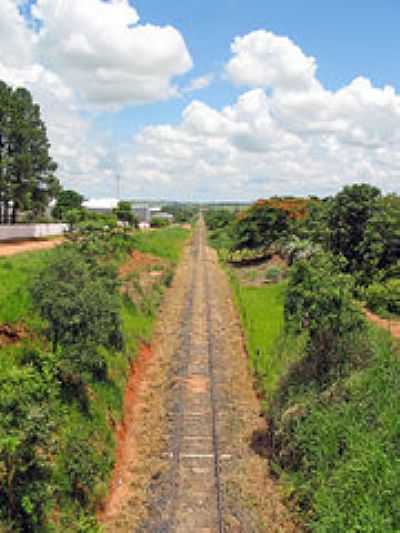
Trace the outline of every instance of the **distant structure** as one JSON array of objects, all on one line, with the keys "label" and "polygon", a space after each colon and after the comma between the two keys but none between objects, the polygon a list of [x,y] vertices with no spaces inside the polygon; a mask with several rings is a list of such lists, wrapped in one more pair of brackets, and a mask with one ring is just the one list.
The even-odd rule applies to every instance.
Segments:
[{"label": "distant structure", "polygon": [[132,204],[132,211],[139,223],[145,222],[146,223],[150,224],[151,220],[151,214],[150,209],[148,205],[144,205]]},{"label": "distant structure", "polygon": [[[174,221],[174,217],[172,214],[161,211],[161,207],[150,206],[147,204],[138,204],[131,201],[132,211],[138,222],[150,225],[153,218],[167,220],[172,223]],[[106,199],[102,200],[90,200],[84,203],[84,207],[90,211],[102,214],[110,214],[114,208],[116,208],[118,204],[118,200],[114,199]]]},{"label": "distant structure", "polygon": [[161,207],[150,207],[147,205],[142,205],[132,204],[132,210],[134,214],[140,223],[142,222],[146,223],[151,224],[151,221],[155,218],[160,219],[167,220],[172,223],[174,221],[174,217],[172,214],[161,211]]}]

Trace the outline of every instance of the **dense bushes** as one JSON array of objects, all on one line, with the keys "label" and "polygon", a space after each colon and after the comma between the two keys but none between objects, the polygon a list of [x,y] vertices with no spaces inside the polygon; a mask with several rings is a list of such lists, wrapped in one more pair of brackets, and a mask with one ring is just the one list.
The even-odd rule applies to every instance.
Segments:
[{"label": "dense bushes", "polygon": [[98,376],[106,374],[105,362],[101,354],[100,348],[121,350],[123,346],[120,313],[120,300],[117,291],[118,286],[116,269],[108,264],[89,261],[85,255],[72,246],[57,249],[43,272],[39,273],[32,285],[32,294],[34,303],[40,314],[48,323],[48,333],[54,352],[59,354],[60,364],[64,378],[68,377],[74,381],[84,380],[87,373]]},{"label": "dense bushes", "polygon": [[[344,276],[329,263],[332,279],[324,279],[320,267],[328,258],[313,260],[313,265],[298,277],[300,286],[294,292],[294,278],[289,279],[289,289],[282,283],[259,287],[240,287],[237,280],[233,280],[252,364],[265,400],[265,412],[268,419],[267,453],[291,503],[309,530],[322,533],[397,532],[400,526],[399,504],[400,478],[398,447],[400,428],[398,421],[398,407],[400,399],[400,357],[388,335],[358,322],[359,316],[348,296],[352,291],[345,278],[338,282],[337,276]],[[308,326],[312,320],[324,327],[330,325],[337,345],[332,344],[327,352],[317,351],[311,338]],[[324,306],[314,308],[314,301],[322,291]],[[284,322],[286,291],[292,301],[286,305],[289,327]],[[347,323],[354,311],[359,328]],[[337,318],[332,311],[332,302],[339,303]],[[326,308],[329,316],[326,322],[323,312]],[[336,282],[345,286],[336,291]],[[306,284],[315,282],[314,291]],[[305,264],[297,267],[302,272]]]},{"label": "dense bushes", "polygon": [[[400,398],[400,359],[397,346],[388,334],[369,325],[362,312],[362,299],[373,311],[394,315],[400,313],[399,250],[400,236],[400,199],[394,195],[383,197],[377,189],[368,185],[357,185],[346,188],[334,198],[309,203],[307,216],[289,221],[288,229],[277,232],[271,251],[280,253],[290,265],[287,283],[272,283],[259,287],[242,287],[233,273],[233,282],[246,334],[246,341],[252,364],[265,400],[265,410],[268,420],[267,453],[274,470],[281,480],[286,494],[308,529],[319,533],[397,532],[400,528],[399,498],[400,490],[398,405]],[[250,235],[254,228],[249,225],[246,229]],[[236,222],[230,229],[236,231]]]},{"label": "dense bushes", "polygon": [[[155,311],[161,299],[162,285],[170,282],[172,265],[176,262],[188,233],[183,230],[163,230],[149,234],[134,234],[97,224],[89,229],[86,225],[71,235],[71,241],[47,253],[32,254],[0,261],[0,288],[7,284],[8,275],[13,274],[10,290],[0,290],[0,304],[5,319],[12,318],[26,335],[24,340],[14,345],[1,346],[0,369],[0,531],[84,531],[97,532],[95,510],[106,494],[115,456],[114,430],[121,418],[124,390],[131,362],[141,341],[149,341]],[[118,280],[117,270],[129,250],[139,247],[166,256],[164,272],[145,293],[135,292],[134,281],[128,277]],[[139,299],[134,301],[127,296],[132,290]],[[13,300],[18,300],[18,308],[14,309]]]},{"label": "dense bushes", "polygon": [[314,379],[319,383],[323,383],[331,372],[339,372],[341,367],[346,364],[348,355],[365,332],[365,321],[359,308],[353,301],[353,282],[350,276],[343,273],[340,267],[340,261],[329,254],[320,251],[307,260],[296,262],[290,273],[285,303],[285,311],[286,327],[292,330],[296,333],[307,332],[308,338],[306,349],[308,356],[307,362],[309,366],[308,379]]},{"label": "dense bushes", "polygon": [[56,376],[54,358],[50,355],[37,354],[36,363],[17,366],[13,363],[11,355],[2,354],[0,361],[0,519],[8,522],[11,530],[35,531],[41,527],[51,492],[51,461],[55,448],[54,433],[57,416],[59,389]]},{"label": "dense bushes", "polygon": [[368,306],[371,310],[381,314],[389,313],[393,314],[400,315],[400,279],[390,279],[386,282],[381,283],[377,282],[371,284],[366,291],[366,301]]},{"label": "dense bushes", "polygon": [[240,215],[235,226],[235,239],[234,248],[238,249],[249,248],[267,248],[277,240],[285,235],[288,230],[289,224],[289,217],[286,211],[277,208],[271,207],[267,204],[262,202],[258,202],[249,209]]},{"label": "dense bushes", "polygon": [[366,227],[371,218],[375,213],[381,194],[378,188],[365,184],[356,184],[345,188],[333,198],[330,204],[328,218],[328,224],[330,231],[330,248],[333,253],[343,255],[347,260],[347,269],[353,272],[362,268],[363,256],[362,244],[364,239]]},{"label": "dense bushes", "polygon": [[159,217],[153,217],[151,221],[151,227],[156,228],[160,228],[169,226],[171,222],[167,219]]},{"label": "dense bushes", "polygon": [[[97,488],[106,482],[112,467],[114,443],[111,428],[107,420],[110,405],[105,402],[100,410],[92,408],[93,392],[99,382],[111,389],[115,387],[108,374],[113,365],[113,358],[119,359],[122,353],[128,367],[128,354],[123,352],[122,300],[120,295],[116,269],[110,256],[115,245],[117,253],[122,238],[109,232],[90,236],[83,233],[74,236],[74,243],[67,243],[48,254],[41,268],[36,268],[29,279],[31,312],[36,311],[41,318],[36,324],[36,338],[1,352],[0,371],[0,522],[15,531],[36,531],[65,530],[68,524],[74,524],[73,529],[80,530],[81,520],[93,522],[90,517],[100,496]],[[47,334],[50,344],[45,342],[43,333]],[[59,506],[63,509],[54,514],[54,508]]]},{"label": "dense bushes", "polygon": [[[383,196],[379,189],[367,184],[356,184],[346,187],[336,195],[322,200],[316,199],[272,198],[268,200],[260,200],[250,207],[235,214],[227,210],[209,210],[206,214],[206,222],[210,232],[210,243],[221,251],[221,258],[236,261],[245,261],[248,257],[258,258],[261,253],[278,253],[291,264],[299,260],[308,258],[322,250],[337,257],[344,257],[346,261],[341,262],[341,270],[354,276],[354,295],[360,297],[365,293],[365,289],[371,284],[398,278],[400,274],[399,260],[400,256],[400,198],[394,194]],[[391,312],[383,300],[379,311]],[[392,310],[397,306],[390,304]]]},{"label": "dense bushes", "polygon": [[370,354],[367,360],[365,352],[361,353],[363,364],[354,366],[353,370],[333,380],[322,389],[315,389],[304,373],[304,362],[293,364],[283,383],[290,379],[290,394],[282,395],[282,388],[271,407],[271,423],[274,427],[272,457],[277,472],[281,474],[311,530],[319,532],[395,532],[399,530],[400,520],[398,496],[400,492],[400,473],[397,448],[400,435],[397,407],[400,397],[400,367],[399,358],[389,340],[383,332],[371,331],[367,336]]}]

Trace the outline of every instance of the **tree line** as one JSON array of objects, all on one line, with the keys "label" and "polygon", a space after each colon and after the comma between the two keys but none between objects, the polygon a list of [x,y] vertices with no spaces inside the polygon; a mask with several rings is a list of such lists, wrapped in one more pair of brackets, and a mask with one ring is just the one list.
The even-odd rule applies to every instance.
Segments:
[{"label": "tree line", "polygon": [[219,250],[224,249],[228,258],[238,260],[259,258],[272,252],[280,254],[292,264],[298,259],[327,254],[338,267],[339,271],[352,277],[355,295],[366,302],[371,309],[385,313],[400,314],[400,197],[395,194],[384,195],[378,188],[368,184],[355,184],[346,187],[334,196],[325,198],[273,198],[258,201],[247,209],[234,212],[226,210],[211,210],[206,213],[206,220],[211,233],[211,241]]}]

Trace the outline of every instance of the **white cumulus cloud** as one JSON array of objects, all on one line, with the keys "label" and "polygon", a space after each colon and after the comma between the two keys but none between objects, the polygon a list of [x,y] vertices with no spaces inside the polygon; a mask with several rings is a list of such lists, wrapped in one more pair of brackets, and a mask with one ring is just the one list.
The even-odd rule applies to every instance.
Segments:
[{"label": "white cumulus cloud", "polygon": [[231,46],[233,57],[226,66],[226,72],[228,76],[235,84],[262,87],[278,87],[287,91],[309,90],[315,83],[316,63],[314,57],[307,57],[298,46],[293,43],[288,37],[278,36],[271,32],[260,30],[248,34],[242,37],[236,37]]},{"label": "white cumulus cloud", "polygon": [[170,26],[161,27],[149,24],[139,24],[139,15],[127,0],[111,0],[107,3],[100,0],[38,0],[32,9],[32,14],[41,24],[41,29],[37,40],[36,51],[42,63],[48,68],[60,74],[67,85],[76,90],[86,102],[101,105],[122,105],[128,103],[140,103],[167,99],[178,94],[173,82],[174,77],[185,73],[192,68],[192,60],[180,31]]},{"label": "white cumulus cloud", "polygon": [[248,199],[263,195],[282,194],[329,194],[354,181],[372,182],[387,191],[400,191],[400,97],[392,87],[377,88],[365,77],[357,77],[348,85],[336,91],[327,90],[316,77],[317,66],[315,60],[307,55],[289,39],[263,30],[235,39],[232,45],[232,57],[225,67],[225,72],[234,83],[251,87],[232,105],[218,110],[196,99],[183,110],[181,123],[176,126],[161,125],[145,128],[135,140],[132,154],[124,160],[127,184],[134,175],[146,190],[186,197]]},{"label": "white cumulus cloud", "polygon": [[175,95],[177,91],[173,84],[173,78],[191,68],[192,61],[181,34],[174,28],[139,24],[139,15],[127,0],[37,0],[31,7],[32,21],[28,21],[20,12],[20,7],[28,8],[28,0],[0,0],[0,79],[14,86],[24,86],[32,92],[34,100],[40,104],[51,144],[51,154],[59,164],[58,174],[65,186],[75,188],[87,195],[100,195],[115,190],[115,176],[118,171],[118,150],[112,141],[94,128],[90,111],[97,106],[113,109],[129,104],[163,100]]}]

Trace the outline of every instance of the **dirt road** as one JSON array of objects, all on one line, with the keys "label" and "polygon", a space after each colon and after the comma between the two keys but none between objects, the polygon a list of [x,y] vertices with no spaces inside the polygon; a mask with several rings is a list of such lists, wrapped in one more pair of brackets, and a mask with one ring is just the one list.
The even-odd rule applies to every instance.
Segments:
[{"label": "dirt road", "polygon": [[22,241],[4,242],[0,242],[0,257],[6,257],[14,255],[25,252],[44,250],[53,248],[62,242],[62,238],[55,238],[57,239],[45,240],[36,240]]},{"label": "dirt road", "polygon": [[129,455],[123,470],[128,473],[114,491],[101,517],[105,531],[174,532],[178,533],[227,531],[248,533],[265,531],[276,532],[297,531],[282,503],[276,487],[270,476],[260,437],[265,433],[264,419],[260,415],[260,405],[255,395],[242,340],[240,325],[232,302],[230,288],[213,251],[207,247],[204,224],[201,220],[167,297],[156,332],[152,357],[140,385],[128,449],[136,451]]}]

